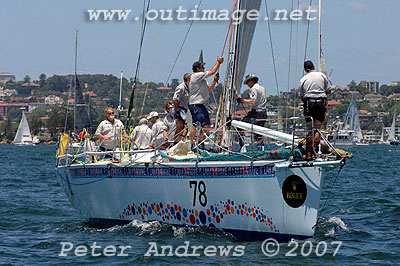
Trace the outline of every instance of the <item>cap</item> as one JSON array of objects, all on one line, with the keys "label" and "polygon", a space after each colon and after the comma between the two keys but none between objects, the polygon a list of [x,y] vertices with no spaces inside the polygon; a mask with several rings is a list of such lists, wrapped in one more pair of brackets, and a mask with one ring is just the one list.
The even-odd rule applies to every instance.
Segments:
[{"label": "cap", "polygon": [[139,125],[146,124],[148,123],[148,120],[146,118],[142,118],[141,120],[140,118]]},{"label": "cap", "polygon": [[159,117],[159,116],[158,112],[152,111],[154,112],[151,112],[147,118],[147,120],[149,120],[154,117]]},{"label": "cap", "polygon": [[192,68],[194,72],[198,69],[196,68],[204,67],[205,65],[205,63],[199,61],[195,61],[197,62],[194,62]]},{"label": "cap", "polygon": [[244,82],[245,85],[247,85],[248,81],[253,80],[254,80],[255,83],[257,83],[259,79],[256,75],[252,74],[250,74],[246,76]]},{"label": "cap", "polygon": [[309,61],[305,61],[304,64],[304,69],[309,70],[314,68],[314,65],[312,61],[308,60]]}]

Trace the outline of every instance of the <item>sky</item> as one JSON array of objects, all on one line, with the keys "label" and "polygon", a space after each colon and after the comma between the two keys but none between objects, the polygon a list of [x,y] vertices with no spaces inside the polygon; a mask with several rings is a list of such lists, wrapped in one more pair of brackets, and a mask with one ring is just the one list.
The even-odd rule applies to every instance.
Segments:
[{"label": "sky", "polygon": [[[90,0],[80,1],[42,0],[38,1],[24,0],[1,0],[0,19],[1,34],[0,43],[0,72],[11,72],[21,81],[27,74],[36,81],[41,73],[51,76],[55,74],[63,75],[74,73],[74,46],[75,30],[79,30],[78,59],[78,74],[113,74],[118,76],[122,70],[126,78],[134,77],[140,38],[141,23],[132,19],[141,14],[143,7],[143,0]],[[358,83],[362,80],[379,81],[381,85],[400,80],[399,66],[400,60],[400,36],[398,32],[400,24],[400,0],[324,0],[322,22],[323,46],[327,68],[334,85],[347,85],[352,79]],[[190,23],[186,21],[150,21],[145,35],[139,79],[142,81],[165,82],[171,69]],[[271,30],[277,71],[279,91],[284,91],[297,86],[302,74],[302,67],[305,49],[307,23],[303,20],[299,22],[281,21],[271,21]],[[192,63],[198,59],[200,50],[203,50],[207,70],[213,65],[222,51],[229,24],[227,21],[217,22],[195,21],[171,77],[182,79],[183,74],[191,71]],[[251,49],[246,73],[254,73],[260,77],[260,82],[267,90],[268,94],[277,94],[275,81],[267,22],[260,20],[257,26]],[[89,21],[88,11],[92,9],[131,9],[131,13],[128,21]],[[164,8],[176,10],[179,6],[190,10],[201,1],[175,0],[152,0],[149,9],[159,10]],[[307,58],[316,62],[318,53],[317,20],[310,22],[310,31],[308,41]],[[233,0],[203,0],[199,9],[232,9]],[[268,0],[269,18],[277,8],[291,10],[292,0]],[[311,0],[294,0],[295,5],[299,4],[301,8],[307,8]],[[266,13],[264,1],[262,0],[261,15],[264,18]],[[290,31],[292,23],[292,41],[290,46]],[[225,72],[226,65],[223,64],[221,73]],[[289,53],[291,49],[291,62],[289,65]],[[313,6],[317,5],[318,0],[313,0]]]}]

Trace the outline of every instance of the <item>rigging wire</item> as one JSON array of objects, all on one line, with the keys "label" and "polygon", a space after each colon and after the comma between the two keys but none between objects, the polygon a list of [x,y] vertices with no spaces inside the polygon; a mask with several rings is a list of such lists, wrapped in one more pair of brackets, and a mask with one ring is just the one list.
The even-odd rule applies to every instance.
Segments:
[{"label": "rigging wire", "polygon": [[[167,85],[170,78],[175,67],[179,57],[182,51],[187,38],[189,34],[191,29],[194,22],[194,20],[192,20],[189,26],[179,50],[172,67],[170,72],[166,80],[165,85]],[[200,0],[196,11],[197,13],[199,9],[203,1],[204,0]]]},{"label": "rigging wire", "polygon": [[[150,81],[151,81],[151,77],[153,68],[155,61],[156,56],[159,43],[161,29],[163,24],[161,21],[160,24],[157,35],[156,42],[152,59],[152,61],[149,72],[148,81],[146,85],[146,90],[145,88],[144,96],[141,109],[140,116],[144,115],[143,114],[143,111],[147,95],[147,93]],[[167,0],[164,0],[164,5],[163,9],[166,10],[166,4]]]},{"label": "rigging wire", "polygon": [[[294,84],[293,88],[295,89],[296,88],[297,80],[298,62],[299,41],[299,21],[297,21],[296,24],[296,60],[294,76]],[[294,93],[293,106],[293,117],[297,116],[296,115],[296,93]],[[300,10],[300,0],[298,0],[297,3],[297,9]]]},{"label": "rigging wire", "polygon": [[[290,83],[291,67],[291,63],[292,45],[292,40],[293,24],[293,20],[290,20],[290,30],[289,47],[289,56],[288,73],[288,83],[287,88],[288,86],[288,91],[290,91]],[[292,12],[294,9],[294,0],[292,0]]]},{"label": "rigging wire", "polygon": [[[310,27],[310,19],[308,19],[307,26],[306,37],[305,44],[305,48],[304,59],[303,61],[305,62],[307,58],[308,43]],[[311,8],[312,4],[312,1],[314,0],[310,0],[309,8]],[[304,68],[303,70],[303,76],[305,73]]]},{"label": "rigging wire", "polygon": [[128,112],[127,122],[126,122],[129,126],[130,115],[131,117],[131,112],[133,108],[134,94],[137,84],[139,73],[140,63],[143,44],[145,33],[147,22],[146,14],[147,14],[149,9],[150,3],[151,0],[147,0],[147,9],[146,6],[146,0],[144,0],[143,10],[142,23],[141,36],[139,50],[138,59],[137,61],[135,74],[133,87],[132,90],[130,101]]},{"label": "rigging wire", "polygon": [[[270,43],[272,56],[274,71],[275,76],[275,80],[277,92],[277,96],[279,97],[279,91],[278,82],[276,66],[275,59],[274,51],[273,47],[272,36],[270,22],[269,18],[268,21],[268,27]],[[268,8],[267,0],[264,0],[265,4],[266,11],[267,17],[269,13]]]}]

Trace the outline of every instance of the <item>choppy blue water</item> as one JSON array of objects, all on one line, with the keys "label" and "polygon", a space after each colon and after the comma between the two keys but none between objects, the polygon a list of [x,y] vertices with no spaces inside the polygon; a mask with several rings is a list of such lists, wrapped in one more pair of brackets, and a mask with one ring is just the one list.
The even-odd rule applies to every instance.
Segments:
[{"label": "choppy blue water", "polygon": [[[129,225],[102,230],[89,227],[71,206],[59,185],[54,169],[55,165],[55,146],[20,147],[0,144],[0,265],[45,265],[49,264],[80,265],[255,265],[400,265],[400,259],[400,161],[400,147],[380,145],[363,146],[351,148],[356,158],[349,160],[339,176],[322,213],[322,219],[316,229],[316,234],[311,240],[314,248],[310,255],[303,257],[301,253],[301,247],[305,242],[299,242],[299,247],[293,252],[288,252],[295,246],[280,245],[280,252],[274,257],[267,257],[261,252],[261,242],[238,242],[228,236],[222,235],[208,229],[177,228],[157,223],[146,223],[134,222]],[[156,242],[158,246],[171,245],[175,248],[190,240],[190,246],[236,246],[240,245],[245,246],[243,257],[223,256],[209,257],[205,256],[184,258],[175,256],[169,257],[144,257],[149,248],[149,242]],[[82,245],[90,246],[95,242],[103,247],[110,245],[132,246],[126,251],[127,257],[86,256],[76,257],[71,251],[67,257],[59,257],[61,250],[61,242],[72,242],[75,246]],[[334,170],[328,173],[323,187],[322,206],[338,170]],[[328,252],[320,257],[316,255],[315,247],[322,240],[328,244]],[[343,241],[337,254],[333,257],[332,241]],[[304,247],[303,254],[308,254],[308,247]],[[284,254],[298,254],[289,258]]]}]

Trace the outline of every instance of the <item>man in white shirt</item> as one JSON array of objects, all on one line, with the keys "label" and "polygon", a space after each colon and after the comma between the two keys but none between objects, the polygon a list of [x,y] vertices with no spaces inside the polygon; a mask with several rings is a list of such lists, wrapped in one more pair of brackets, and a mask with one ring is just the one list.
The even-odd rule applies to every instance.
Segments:
[{"label": "man in white shirt", "polygon": [[175,92],[173,98],[173,103],[172,114],[175,119],[176,125],[176,133],[175,142],[177,143],[185,138],[187,133],[187,129],[185,128],[186,122],[187,112],[189,101],[189,85],[191,77],[191,73],[186,73],[184,76],[184,81],[176,87]]},{"label": "man in white shirt", "polygon": [[193,126],[190,132],[189,137],[192,143],[196,135],[197,122],[199,123],[203,130],[200,131],[199,138],[196,143],[199,143],[203,141],[205,137],[203,132],[209,128],[211,124],[209,114],[205,106],[206,103],[208,103],[209,96],[209,92],[213,90],[219,79],[219,74],[215,75],[213,82],[210,84],[207,83],[206,79],[211,76],[217,73],[218,68],[223,62],[223,58],[218,58],[217,63],[212,67],[210,71],[205,71],[204,63],[198,61],[193,64],[192,68],[194,73],[191,76],[189,87],[189,108],[192,116]]},{"label": "man in white shirt", "polygon": [[148,126],[148,121],[146,118],[142,118],[139,122],[138,126],[135,127],[131,137],[134,143],[133,145],[134,149],[144,150],[145,149],[149,149],[149,147],[151,139],[152,131]]},{"label": "man in white shirt", "polygon": [[[105,113],[106,119],[101,122],[96,130],[95,135],[101,140],[100,147],[100,151],[113,151],[115,148],[120,147],[121,141],[121,128],[123,127],[123,123],[119,120],[115,118],[114,111],[112,107],[107,107],[104,112]],[[107,158],[113,157],[108,155]],[[124,132],[124,137],[127,134]]]},{"label": "man in white shirt", "polygon": [[156,148],[157,149],[162,145],[165,139],[163,136],[164,124],[163,120],[159,119],[159,115],[158,112],[151,112],[147,118],[153,125],[152,126],[152,132],[150,146],[149,144],[150,149]]},{"label": "man in white shirt", "polygon": [[[299,91],[304,108],[304,115],[306,118],[308,136],[312,135],[312,130],[316,128],[319,129],[323,128],[323,122],[325,119],[325,114],[327,110],[327,95],[331,93],[330,82],[324,73],[317,72],[312,61],[306,61],[304,64],[305,76],[300,81]],[[312,142],[310,137],[307,138],[307,152],[306,156],[309,157],[315,156],[315,151],[317,151],[320,140],[320,135],[318,131],[314,131],[314,150],[312,146]]]},{"label": "man in white shirt", "polygon": [[[245,99],[238,97],[237,100],[238,103],[245,104],[252,106],[252,108],[242,120],[243,122],[250,123],[253,118],[253,124],[260,126],[264,126],[267,115],[267,103],[266,92],[265,88],[261,86],[258,82],[259,78],[253,74],[251,74],[246,76],[244,83],[246,85],[250,88],[250,94],[249,92],[250,99]],[[255,134],[258,144],[262,145],[263,136]],[[239,140],[240,146],[244,146],[241,137]]]}]

